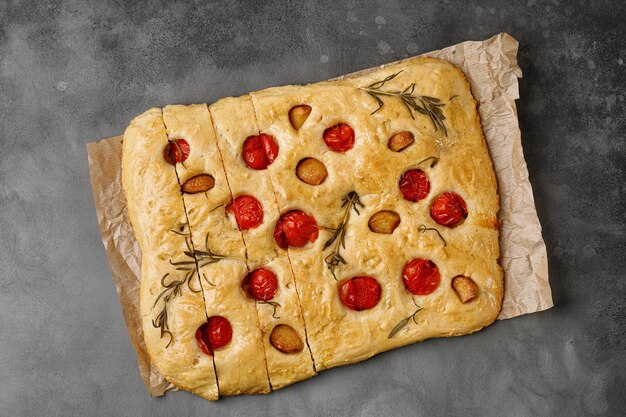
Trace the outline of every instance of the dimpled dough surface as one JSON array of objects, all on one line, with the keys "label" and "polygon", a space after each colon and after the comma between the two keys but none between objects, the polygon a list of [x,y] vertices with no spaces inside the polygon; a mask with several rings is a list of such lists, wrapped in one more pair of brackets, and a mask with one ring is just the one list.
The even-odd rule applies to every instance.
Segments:
[{"label": "dimpled dough surface", "polygon": [[168,310],[170,316],[168,321],[172,339],[167,336],[162,337],[160,330],[152,323],[163,303],[154,303],[163,290],[161,279],[166,275],[174,279],[178,277],[178,271],[169,261],[178,257],[186,248],[184,237],[171,233],[171,229],[186,221],[182,198],[179,191],[174,167],[166,163],[163,157],[163,147],[168,144],[161,109],[151,109],[131,122],[124,135],[123,148],[123,184],[128,202],[128,213],[142,251],[142,274],[140,302],[145,343],[153,363],[168,380],[178,387],[195,393],[209,400],[218,399],[218,392],[213,359],[202,352],[195,341],[196,328],[206,321],[204,301],[201,294],[187,291],[172,300]]},{"label": "dimpled dough surface", "polygon": [[[469,334],[493,323],[500,309],[503,291],[503,273],[497,261],[499,256],[497,212],[499,208],[496,180],[473,97],[463,73],[447,62],[428,58],[416,58],[353,78],[302,86],[275,87],[238,98],[226,98],[210,106],[205,116],[206,106],[167,107],[181,114],[189,111],[203,114],[202,122],[179,117],[176,135],[191,143],[190,162],[173,167],[164,161],[165,131],[155,135],[154,124],[163,123],[160,111],[153,109],[133,121],[124,138],[124,178],[131,219],[143,251],[142,304],[147,347],[160,370],[174,384],[214,400],[217,393],[196,388],[188,382],[198,380],[178,361],[195,363],[196,373],[213,379],[211,356],[201,354],[192,333],[206,318],[189,313],[206,310],[208,315],[224,315],[238,304],[247,311],[232,318],[233,340],[214,354],[221,395],[243,392],[267,392],[262,383],[246,388],[255,377],[241,371],[242,364],[228,355],[242,355],[266,367],[264,376],[275,389],[314,375],[314,371],[364,360],[380,352],[433,337]],[[204,195],[183,195],[195,246],[202,246],[208,232],[209,242],[235,258],[208,265],[213,286],[203,282],[203,297],[186,290],[169,308],[171,322],[175,316],[177,328],[170,324],[174,340],[170,348],[153,326],[150,308],[160,290],[160,277],[174,269],[167,259],[184,250],[185,240],[166,231],[186,220],[176,172],[182,181],[200,172],[214,175],[217,185]],[[274,322],[269,306],[249,303],[239,285],[243,275],[262,264],[275,270],[282,284],[276,297],[284,308],[280,323],[289,323],[306,343],[303,351],[296,355],[279,353],[268,341]],[[314,243],[282,250],[273,239],[272,232],[280,215],[296,208],[313,216],[321,230]],[[377,112],[377,100],[362,89],[393,75],[380,90],[401,92],[415,82],[413,95],[435,97],[442,103],[445,131],[434,124],[428,116],[408,109],[398,97],[380,96],[384,104]],[[360,275],[375,277],[382,289],[380,301],[371,309],[351,311],[340,300],[338,289],[342,281]],[[241,194],[253,195],[263,206],[264,222],[257,228],[240,232],[224,210],[210,210]],[[432,294],[413,295],[403,286],[403,267],[414,258],[430,259],[438,268],[442,280]],[[240,148],[247,137],[261,133],[271,135],[279,146],[278,158],[263,171],[246,168]],[[449,190],[461,196],[467,205],[468,217],[453,229],[436,224],[429,212],[435,197]],[[360,197],[359,214],[352,210],[346,227],[345,246],[339,249],[347,264],[336,267],[333,275],[324,260],[331,249],[323,247],[344,218],[343,196],[354,190]],[[424,171],[430,182],[430,192],[419,202],[405,201],[398,185],[401,176],[413,167]],[[354,146],[345,153],[333,152],[323,141],[324,130],[338,123],[350,124],[355,133]],[[321,185],[309,185],[296,177],[297,162],[310,156],[322,162],[329,174]],[[401,222],[392,234],[373,233],[368,226],[369,217],[382,209],[397,212]],[[463,304],[452,287],[452,278],[461,275],[472,278],[478,288],[478,297]],[[387,142],[394,133],[411,131],[415,142],[400,152],[392,152]],[[311,107],[310,115],[298,130],[290,124],[289,109],[304,104]],[[222,378],[232,381],[228,392],[222,392]],[[154,198],[168,194],[167,202]],[[423,308],[409,321],[418,306]],[[125,183],[132,174],[132,187]],[[186,306],[193,300],[196,310]]]},{"label": "dimpled dough surface", "polygon": [[206,105],[168,106],[163,109],[164,119],[170,140],[182,138],[190,144],[190,154],[183,164],[175,164],[181,184],[197,174],[209,174],[215,178],[216,186],[206,193],[183,194],[194,248],[205,250],[206,244],[213,251],[233,258],[218,262],[206,264],[199,259],[199,266],[206,306],[207,316],[222,316],[229,320],[233,328],[233,338],[227,349],[215,349],[214,354],[220,395],[231,395],[269,392],[268,378],[262,344],[262,335],[258,325],[254,304],[247,301],[240,290],[240,278],[247,273],[245,261],[245,247],[237,226],[224,216],[223,205],[229,201],[230,194],[209,113]]},{"label": "dimpled dough surface", "polygon": [[288,354],[280,352],[270,343],[271,332],[276,325],[286,324],[294,328],[302,340],[306,337],[300,307],[286,253],[275,244],[272,234],[274,226],[279,216],[270,179],[266,171],[255,171],[246,166],[242,157],[242,146],[247,137],[259,133],[252,105],[248,96],[237,98],[228,98],[219,101],[209,108],[213,118],[216,131],[219,138],[218,145],[223,158],[227,176],[233,197],[248,195],[254,196],[263,207],[263,221],[259,226],[242,231],[247,250],[247,258],[250,271],[260,267],[270,269],[277,277],[279,288],[271,302],[278,304],[275,315],[271,304],[256,303],[260,325],[262,330],[269,377],[273,389],[277,389],[294,382],[311,377],[314,373],[310,351],[305,347],[301,352]]}]

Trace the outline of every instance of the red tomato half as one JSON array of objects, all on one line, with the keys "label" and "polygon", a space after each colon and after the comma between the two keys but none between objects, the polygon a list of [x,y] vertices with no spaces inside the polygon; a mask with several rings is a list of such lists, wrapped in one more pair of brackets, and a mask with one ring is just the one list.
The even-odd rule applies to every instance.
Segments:
[{"label": "red tomato half", "polygon": [[318,238],[319,230],[315,218],[299,210],[292,210],[282,215],[276,225],[273,235],[279,247],[286,249],[290,246],[297,247],[301,247],[305,245],[309,242],[313,242]]},{"label": "red tomato half", "polygon": [[436,265],[431,260],[417,258],[411,261],[405,266],[403,274],[403,281],[406,288],[410,293],[417,295],[426,295],[431,293],[436,290],[440,283],[440,274]]},{"label": "red tomato half", "polygon": [[232,212],[234,215],[238,225],[241,230],[245,230],[257,227],[263,222],[263,210],[259,201],[254,197],[247,195],[243,195],[237,197],[226,206],[226,210]]},{"label": "red tomato half", "polygon": [[244,161],[248,167],[257,170],[261,170],[265,169],[274,162],[278,154],[279,148],[273,137],[263,133],[259,135],[249,136],[244,142],[242,156]]},{"label": "red tomato half", "polygon": [[242,283],[242,287],[249,297],[259,301],[270,301],[274,296],[278,288],[278,280],[275,274],[271,271],[265,268],[261,267],[248,274],[244,279]]},{"label": "red tomato half", "polygon": [[164,157],[166,161],[170,164],[174,165],[177,163],[184,162],[188,158],[190,151],[190,146],[186,140],[182,139],[173,139],[175,140],[170,140],[164,149]]},{"label": "red tomato half", "polygon": [[467,217],[468,213],[465,201],[457,194],[453,192],[444,192],[435,199],[430,210],[432,219],[440,225],[448,227],[453,227]]},{"label": "red tomato half", "polygon": [[404,173],[401,178],[399,183],[399,187],[405,199],[413,202],[417,202],[425,198],[428,194],[430,190],[430,183],[425,173],[418,169],[413,169]]},{"label": "red tomato half", "polygon": [[333,151],[343,153],[349,150],[353,147],[355,140],[355,132],[350,125],[343,123],[339,123],[325,130],[323,134],[323,138],[328,147]]},{"label": "red tomato half", "polygon": [[214,350],[222,347],[228,344],[232,338],[232,328],[230,322],[225,318],[221,316],[213,316],[208,319],[209,320],[197,329],[195,336],[199,346],[204,353],[208,355],[212,355]]},{"label": "red tomato half", "polygon": [[376,279],[368,276],[357,276],[343,282],[339,288],[339,294],[341,302],[348,308],[352,310],[359,311],[370,309],[377,305],[380,300],[382,290],[380,285]]}]

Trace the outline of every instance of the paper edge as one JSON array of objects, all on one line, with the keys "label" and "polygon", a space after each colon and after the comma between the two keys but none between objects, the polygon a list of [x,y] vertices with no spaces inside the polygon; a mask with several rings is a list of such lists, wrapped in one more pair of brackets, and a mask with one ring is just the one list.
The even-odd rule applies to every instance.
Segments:
[{"label": "paper edge", "polygon": [[[98,208],[100,204],[99,199],[95,192],[98,178],[94,174],[93,169],[102,167],[94,156],[94,152],[101,152],[95,149],[104,142],[108,145],[117,141],[121,144],[123,136],[119,135],[110,138],[92,142],[86,144],[89,165],[90,181],[92,188],[92,192],[101,238],[107,257],[110,273],[118,294],[118,299],[128,334],[132,345],[136,352],[137,363],[141,377],[149,393],[153,397],[163,396],[166,392],[177,389],[154,368],[143,339],[143,330],[141,326],[141,317],[134,317],[139,311],[133,311],[125,300],[130,294],[123,295],[121,290],[122,280],[132,275],[139,279],[125,260],[112,237],[109,229],[106,225],[105,215]],[[112,263],[123,266],[126,270],[126,275],[115,273],[111,268]],[[135,328],[133,321],[138,321],[137,332],[131,331],[131,328]],[[109,242],[113,243],[115,250],[109,250]],[[156,377],[157,381],[153,381]]]}]

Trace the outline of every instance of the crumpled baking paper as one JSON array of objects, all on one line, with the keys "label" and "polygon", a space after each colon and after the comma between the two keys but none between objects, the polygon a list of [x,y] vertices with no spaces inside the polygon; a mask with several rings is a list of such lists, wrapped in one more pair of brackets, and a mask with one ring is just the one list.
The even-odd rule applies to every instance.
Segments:
[{"label": "crumpled baking paper", "polygon": [[[502,223],[500,240],[501,254],[500,262],[504,270],[505,290],[502,311],[497,319],[505,319],[544,310],[553,306],[548,276],[547,257],[522,148],[515,101],[519,97],[518,80],[522,75],[516,59],[518,42],[508,34],[502,33],[484,41],[469,41],[423,55],[450,61],[464,71],[477,101],[484,131],[497,176],[501,206],[499,217]],[[130,339],[137,352],[139,370],[150,394],[157,397],[174,388],[152,365],[144,343],[139,304],[141,253],[127,215],[126,202],[121,183],[121,149],[122,135],[87,144],[92,187],[102,240],[107,253],[112,276],[117,288]],[[340,78],[359,76],[390,64],[346,75]]]}]

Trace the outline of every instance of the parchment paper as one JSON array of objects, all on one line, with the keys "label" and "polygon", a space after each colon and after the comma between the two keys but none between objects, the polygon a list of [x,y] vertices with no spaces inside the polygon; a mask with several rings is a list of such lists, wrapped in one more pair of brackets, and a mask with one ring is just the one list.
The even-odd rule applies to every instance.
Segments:
[{"label": "parchment paper", "polygon": [[[509,35],[503,33],[484,41],[469,41],[423,55],[447,60],[462,69],[470,82],[472,93],[479,103],[479,110],[485,135],[494,164],[498,182],[501,207],[499,217],[502,222],[500,242],[501,250],[501,264],[504,270],[505,288],[503,307],[498,319],[506,319],[547,309],[553,306],[548,278],[547,257],[522,148],[515,101],[519,97],[518,80],[522,75],[516,59],[518,42]],[[112,276],[117,288],[130,339],[137,352],[139,369],[150,394],[154,396],[163,395],[167,390],[174,389],[152,366],[144,344],[139,305],[141,253],[127,215],[125,198],[121,185],[121,136],[87,144],[91,181],[102,240],[106,249]],[[344,76],[353,77],[379,69],[373,68]]]}]

